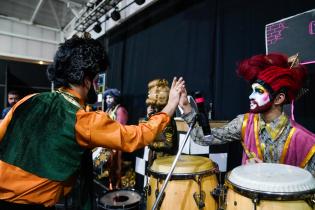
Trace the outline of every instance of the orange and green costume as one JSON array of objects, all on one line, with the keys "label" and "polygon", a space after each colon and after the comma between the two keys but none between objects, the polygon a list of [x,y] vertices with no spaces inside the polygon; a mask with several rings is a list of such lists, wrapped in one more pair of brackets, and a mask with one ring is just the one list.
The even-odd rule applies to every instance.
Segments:
[{"label": "orange and green costume", "polygon": [[143,123],[138,126],[125,126],[113,120],[104,112],[86,112],[84,109],[84,103],[77,93],[69,89],[63,89],[56,92],[30,95],[19,101],[11,110],[6,117],[0,124],[0,199],[9,202],[23,204],[40,204],[47,207],[52,206],[59,200],[60,196],[66,194],[71,190],[72,184],[80,168],[80,163],[84,152],[98,146],[116,149],[130,152],[142,147],[152,142],[155,138],[166,126],[170,119],[165,113],[159,113],[151,117],[147,123]]}]

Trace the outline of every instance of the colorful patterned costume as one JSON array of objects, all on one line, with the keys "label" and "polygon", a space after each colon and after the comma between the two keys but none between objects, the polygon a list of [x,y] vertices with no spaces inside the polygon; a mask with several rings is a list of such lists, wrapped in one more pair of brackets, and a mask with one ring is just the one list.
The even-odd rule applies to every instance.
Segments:
[{"label": "colorful patterned costume", "polygon": [[[298,64],[296,55],[292,59],[280,54],[271,54],[267,55],[257,55],[243,61],[239,64],[238,73],[241,76],[252,84],[253,92],[249,98],[250,100],[251,114],[240,115],[222,128],[212,129],[213,140],[209,142],[204,141],[202,130],[198,128],[192,131],[193,135],[193,140],[202,145],[219,144],[237,140],[241,141],[244,150],[242,162],[244,164],[249,160],[254,161],[259,160],[264,162],[277,163],[282,163],[301,167],[307,169],[315,176],[315,135],[295,122],[293,112],[290,121],[283,111],[283,105],[290,103],[295,100],[301,89],[305,80],[307,72],[304,66]],[[182,117],[188,122],[191,122],[195,113],[188,113]],[[265,122],[264,118],[269,117],[269,121]]]},{"label": "colorful patterned costume", "polygon": [[[309,161],[313,156],[315,152],[315,135],[293,121],[290,121],[291,126],[288,133],[287,132],[286,138],[280,157],[276,162],[297,166],[304,168]],[[242,141],[244,144],[244,152],[242,161],[243,165],[251,156],[258,157],[262,160],[265,160],[264,155],[265,146],[261,142],[259,138],[259,114],[245,114],[242,129]],[[274,150],[271,148],[268,150]],[[272,155],[272,151],[270,152]]]}]

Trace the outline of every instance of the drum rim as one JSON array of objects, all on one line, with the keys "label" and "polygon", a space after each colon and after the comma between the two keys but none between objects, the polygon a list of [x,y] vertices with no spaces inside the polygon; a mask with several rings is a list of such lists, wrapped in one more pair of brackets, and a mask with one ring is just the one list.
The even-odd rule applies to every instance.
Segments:
[{"label": "drum rim", "polygon": [[[189,173],[173,173],[170,179],[171,180],[180,180],[189,179],[193,179],[196,177],[194,176],[199,176],[203,177],[210,176],[217,173],[218,171],[218,167],[216,163],[215,166],[212,168],[208,170],[199,172]],[[148,173],[149,177],[151,175],[155,178],[165,179],[167,177],[168,173],[163,173],[155,171],[150,168],[148,168]]]},{"label": "drum rim", "polygon": [[[117,189],[108,191],[102,196],[100,198],[98,202],[98,205],[102,206],[101,207],[114,209],[125,208],[129,208],[134,207],[140,205],[140,203],[143,198],[142,198],[140,193],[136,190],[131,188],[128,188],[124,189]],[[112,193],[117,191],[130,191],[135,193],[139,195],[140,199],[140,200],[135,202],[131,204],[123,204],[119,206],[115,206],[110,204],[101,203],[101,198],[107,194]]]},{"label": "drum rim", "polygon": [[225,185],[229,188],[240,194],[252,199],[256,199],[275,200],[304,200],[310,198],[315,195],[315,189],[303,191],[295,192],[273,192],[256,190],[250,189],[239,185],[232,182],[228,179],[228,173],[226,178]]}]

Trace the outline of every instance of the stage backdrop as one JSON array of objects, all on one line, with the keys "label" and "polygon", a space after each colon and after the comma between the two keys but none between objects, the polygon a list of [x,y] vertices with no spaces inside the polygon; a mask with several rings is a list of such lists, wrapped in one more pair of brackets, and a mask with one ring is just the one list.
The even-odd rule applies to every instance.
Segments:
[{"label": "stage backdrop", "polygon": [[251,55],[265,52],[265,25],[272,22],[312,9],[313,4],[309,1],[303,0],[298,2],[291,0],[270,1],[272,0],[256,2],[251,1],[207,0],[200,0],[172,1],[160,0],[149,9],[120,25],[117,29],[112,31],[108,36],[100,39],[107,45],[111,63],[111,67],[107,75],[107,82],[108,86],[121,89],[123,96],[124,102],[129,111],[131,124],[137,122],[138,118],[145,114],[145,102],[148,81],[157,78],[167,78],[170,82],[173,76],[183,76],[187,83],[188,92],[201,90],[206,98],[208,103],[213,102],[214,118],[220,120],[230,120],[240,113],[248,111],[248,96],[250,89],[248,85],[236,75],[235,71],[237,62]]},{"label": "stage backdrop", "polygon": [[[147,91],[147,83],[151,80],[157,78],[165,78],[170,82],[173,76],[184,76],[187,88],[190,93],[198,90],[202,91],[208,103],[213,101],[213,118],[219,120],[231,120],[239,114],[247,112],[249,107],[248,97],[250,92],[250,86],[236,75],[235,71],[237,62],[254,54],[265,54],[265,25],[290,16],[312,9],[314,5],[312,1],[304,0],[299,1],[289,0],[271,0],[261,1],[239,0],[235,1],[227,0],[187,0],[183,1],[177,0],[160,0],[150,8],[129,20],[110,32],[107,36],[99,38],[108,49],[111,65],[107,78],[108,87],[114,87],[120,89],[123,95],[123,101],[128,110],[130,119],[129,123],[136,123],[140,117],[145,115],[145,102]],[[310,108],[315,106],[314,97],[310,94],[299,100],[296,106],[296,120],[315,132],[314,118],[315,112]],[[209,148],[211,152],[228,152],[228,171],[240,163],[241,149],[239,142],[235,142],[226,147]]]}]

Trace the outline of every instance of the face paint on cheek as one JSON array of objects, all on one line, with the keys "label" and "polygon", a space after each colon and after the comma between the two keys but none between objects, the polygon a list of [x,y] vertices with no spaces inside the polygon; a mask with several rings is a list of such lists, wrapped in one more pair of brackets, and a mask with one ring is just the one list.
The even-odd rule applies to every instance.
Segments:
[{"label": "face paint on cheek", "polygon": [[109,106],[114,103],[114,97],[110,95],[107,95],[106,98],[106,102],[108,106]]},{"label": "face paint on cheek", "polygon": [[264,94],[263,99],[265,101],[267,101],[269,99],[269,95],[268,94]]},{"label": "face paint on cheek", "polygon": [[250,102],[250,108],[251,112],[262,112],[262,111],[270,108],[271,104],[270,97],[268,92],[264,87],[257,83],[254,83],[252,86],[253,91],[251,95],[249,96]]},{"label": "face paint on cheek", "polygon": [[270,100],[269,94],[265,94],[265,96],[263,96],[263,101],[266,103],[268,103]]},{"label": "face paint on cheek", "polygon": [[256,96],[256,101],[258,106],[262,106],[266,104],[270,101],[269,98],[269,94],[267,93],[265,93],[261,95],[257,97]]}]

